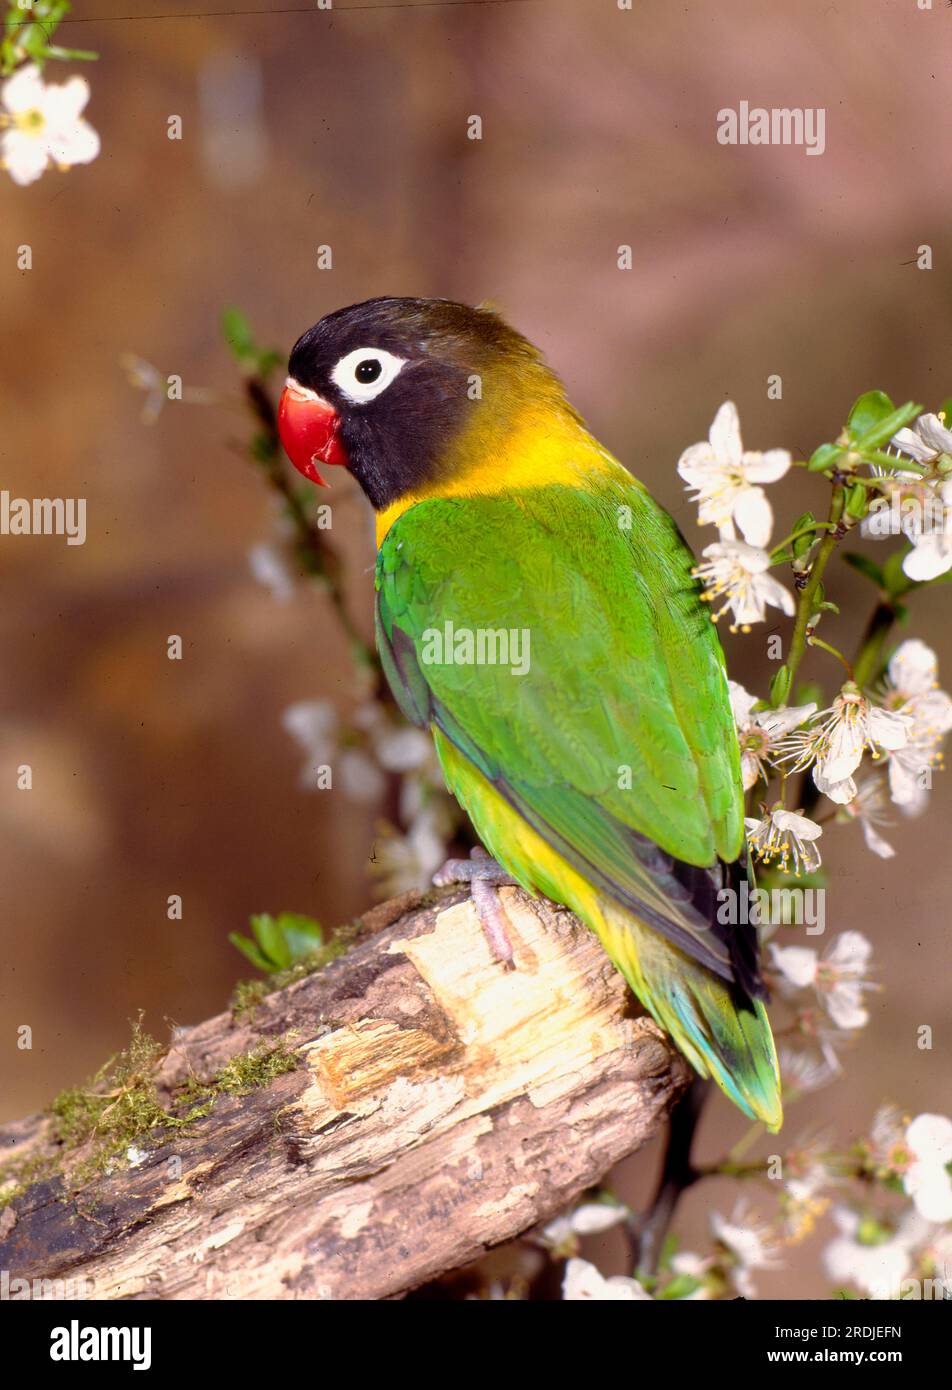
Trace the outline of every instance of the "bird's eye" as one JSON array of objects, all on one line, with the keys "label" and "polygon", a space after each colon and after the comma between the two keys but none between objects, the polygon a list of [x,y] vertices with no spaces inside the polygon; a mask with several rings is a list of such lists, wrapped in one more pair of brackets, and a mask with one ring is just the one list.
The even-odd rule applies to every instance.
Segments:
[{"label": "bird's eye", "polygon": [[353,404],[363,404],[372,400],[388,387],[403,367],[405,360],[385,350],[376,348],[359,348],[350,352],[338,361],[331,373],[331,379],[345,397]]}]

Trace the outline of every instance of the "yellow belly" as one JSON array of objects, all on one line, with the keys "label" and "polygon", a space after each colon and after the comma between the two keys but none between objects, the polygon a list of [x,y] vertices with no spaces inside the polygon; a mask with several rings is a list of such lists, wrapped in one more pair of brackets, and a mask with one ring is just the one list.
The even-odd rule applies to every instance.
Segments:
[{"label": "yellow belly", "polygon": [[481,841],[488,851],[528,893],[544,896],[573,910],[598,936],[610,958],[644,1002],[644,985],[628,915],[604,900],[578,870],[544,840],[464,755],[435,726],[432,731],[447,785],[468,814]]}]

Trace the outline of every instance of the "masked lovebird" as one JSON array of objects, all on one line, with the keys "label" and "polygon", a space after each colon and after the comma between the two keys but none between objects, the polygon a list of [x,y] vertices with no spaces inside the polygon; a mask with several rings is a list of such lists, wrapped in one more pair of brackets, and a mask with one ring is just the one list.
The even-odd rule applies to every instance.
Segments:
[{"label": "masked lovebird", "polygon": [[405,717],[432,732],[447,785],[463,806],[488,854],[470,862],[474,901],[498,957],[512,956],[491,880],[500,877],[569,907],[592,928],[636,995],[702,1076],[712,1076],[736,1106],[776,1131],[782,1119],[777,1059],[765,1008],[755,927],[722,924],[720,889],[737,887],[745,877],[742,779],[722,650],[692,571],[692,557],[674,523],[633,476],[593,438],[536,349],[492,311],[442,300],[379,298],[331,313],[303,334],[293,349],[278,418],[283,444],[294,466],[318,484],[323,463],[346,466],[377,512],[376,623],[379,656]]}]

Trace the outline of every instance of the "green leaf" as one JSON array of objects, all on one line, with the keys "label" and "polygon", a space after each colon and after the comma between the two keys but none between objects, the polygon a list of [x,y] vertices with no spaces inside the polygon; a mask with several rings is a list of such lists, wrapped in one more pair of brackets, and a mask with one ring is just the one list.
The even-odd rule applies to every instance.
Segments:
[{"label": "green leaf", "polygon": [[843,560],[855,570],[866,577],[879,588],[885,588],[886,584],[882,568],[867,556],[856,552],[849,552],[842,555]]},{"label": "green leaf", "polygon": [[258,434],[251,441],[250,448],[252,455],[258,462],[268,463],[277,455],[277,446],[274,439],[270,435]]},{"label": "green leaf", "polygon": [[871,1215],[866,1215],[861,1220],[856,1233],[856,1240],[860,1245],[869,1246],[875,1246],[887,1243],[891,1240],[894,1232]]},{"label": "green leaf", "polygon": [[789,692],[790,684],[790,672],[787,666],[781,666],[771,680],[770,689],[771,704],[776,708],[784,703]]},{"label": "green leaf", "polygon": [[702,1287],[702,1283],[693,1276],[686,1274],[676,1275],[655,1297],[659,1300],[675,1300],[684,1298],[695,1292]]},{"label": "green leaf", "polygon": [[272,969],[284,969],[289,963],[288,954],[278,924],[270,914],[257,914],[250,917],[250,925],[263,955],[272,965]]},{"label": "green leaf", "polygon": [[866,516],[869,506],[869,498],[867,489],[860,483],[855,483],[848,493],[845,508],[846,515],[855,520],[860,520]]},{"label": "green leaf", "polygon": [[843,454],[843,450],[835,444],[826,443],[819,446],[812,456],[808,464],[808,471],[824,471],[835,467]]},{"label": "green leaf", "polygon": [[288,965],[292,964],[313,952],[324,943],[324,930],[317,921],[303,914],[289,913],[284,912],[279,915],[277,926],[289,955]]},{"label": "green leaf", "polygon": [[902,567],[904,560],[909,551],[908,547],[891,552],[883,567],[884,586],[888,595],[893,598],[908,591],[915,584],[904,573]]},{"label": "green leaf", "polygon": [[253,915],[250,920],[254,941],[233,933],[229,935],[229,940],[258,968],[270,974],[287,969],[319,948],[324,942],[323,928],[315,920],[302,914],[283,912],[276,918],[266,913]]},{"label": "green leaf", "polygon": [[267,378],[271,372],[285,361],[285,355],[274,349],[263,349],[258,346],[248,319],[239,308],[232,306],[223,311],[221,320],[223,334],[234,357],[246,369],[263,378]]},{"label": "green leaf", "polygon": [[267,960],[253,941],[232,931],[228,937],[229,941],[250,960],[254,966],[266,973],[270,973],[272,968]]},{"label": "green leaf", "polygon": [[936,413],[944,417],[944,422],[947,428],[952,428],[952,396],[949,396],[941,403]]},{"label": "green leaf", "polygon": [[679,1244],[679,1237],[675,1232],[670,1231],[665,1235],[659,1259],[659,1268],[665,1272],[670,1266],[671,1261],[677,1252]]},{"label": "green leaf", "polygon": [[258,375],[266,377],[277,367],[282,365],[286,359],[285,354],[273,349],[268,349],[258,352],[256,366]]},{"label": "green leaf", "polygon": [[895,408],[891,399],[886,393],[876,390],[864,393],[854,403],[849,414],[846,427],[851,439],[857,440],[868,431],[873,429],[894,412]]},{"label": "green leaf", "polygon": [[877,449],[863,449],[863,461],[882,469],[886,474],[907,473],[917,473],[921,475],[929,472],[929,466],[917,462],[913,459],[904,455],[890,454]]},{"label": "green leaf", "polygon": [[228,307],[223,311],[221,321],[223,334],[232,353],[240,361],[244,361],[256,354],[256,347],[250,324],[243,312],[236,307]]},{"label": "green leaf", "polygon": [[898,408],[873,424],[855,439],[856,448],[865,454],[876,450],[882,445],[887,444],[897,431],[908,424],[922,412],[922,406],[908,401],[904,406]]},{"label": "green leaf", "polygon": [[791,532],[792,536],[799,532],[805,532],[792,542],[793,555],[799,558],[807,553],[816,540],[816,531],[807,530],[816,524],[816,518],[810,510],[800,516],[794,524]]},{"label": "green leaf", "polygon": [[46,46],[44,54],[45,59],[54,59],[66,61],[98,61],[99,53],[87,50],[69,49],[54,45]]}]

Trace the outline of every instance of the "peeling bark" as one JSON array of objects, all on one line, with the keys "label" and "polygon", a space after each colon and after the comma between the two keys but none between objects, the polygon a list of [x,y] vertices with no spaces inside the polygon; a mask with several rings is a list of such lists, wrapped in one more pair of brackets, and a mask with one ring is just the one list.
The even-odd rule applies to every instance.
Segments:
[{"label": "peeling bark", "polygon": [[[511,972],[492,960],[470,900],[454,890],[432,905],[398,899],[364,918],[367,931],[347,955],[263,1001],[248,1022],[224,1014],[176,1032],[156,1076],[165,1096],[190,1073],[205,1080],[238,1054],[282,1037],[298,1054],[299,1066],[247,1094],[218,1098],[210,1114],[185,1131],[137,1140],[133,1161],[71,1193],[60,1178],[35,1183],[0,1214],[0,1265],[15,1279],[81,1279],[92,1298],[289,1298],[374,1299],[396,1296],[463,1264],[558,1212],[655,1133],[690,1078],[689,1069],[652,1021],[630,1016],[628,993],[592,935],[570,914],[513,889],[502,889],[518,966]],[[0,1129],[0,1158],[50,1151],[49,1121],[39,1117]]]}]

